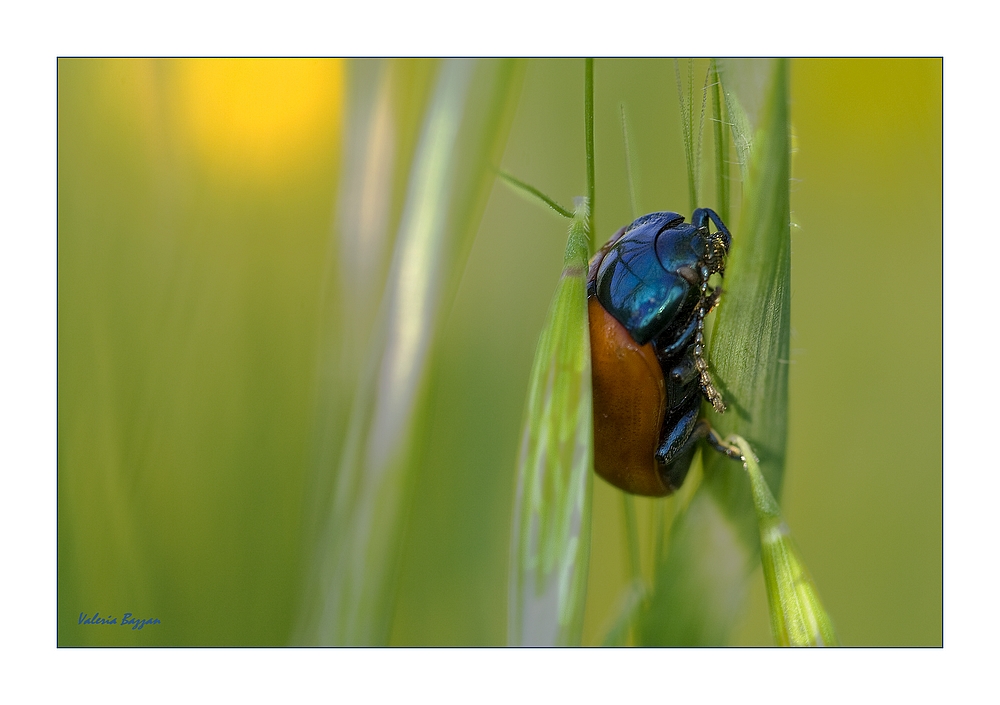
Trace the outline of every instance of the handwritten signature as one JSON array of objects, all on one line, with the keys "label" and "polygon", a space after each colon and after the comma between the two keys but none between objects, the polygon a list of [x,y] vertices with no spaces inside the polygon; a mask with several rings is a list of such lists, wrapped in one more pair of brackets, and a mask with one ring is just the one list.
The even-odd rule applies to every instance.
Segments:
[{"label": "handwritten signature", "polygon": [[[91,617],[86,613],[81,612],[78,621],[78,625],[119,625],[117,618],[113,616],[102,617],[97,611]],[[158,618],[141,619],[133,616],[133,613],[127,612],[122,616],[120,626],[131,626],[133,630],[137,629],[141,630],[144,626],[162,623]]]}]

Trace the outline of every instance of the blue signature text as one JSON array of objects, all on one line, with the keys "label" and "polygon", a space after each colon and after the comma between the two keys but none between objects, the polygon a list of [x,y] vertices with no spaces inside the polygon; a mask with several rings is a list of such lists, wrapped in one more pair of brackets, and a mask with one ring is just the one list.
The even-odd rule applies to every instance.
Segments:
[{"label": "blue signature text", "polygon": [[[111,616],[101,616],[97,611],[91,616],[86,613],[81,612],[78,621],[78,625],[119,625],[117,617]],[[131,626],[132,630],[141,629],[145,626],[162,623],[158,618],[141,619],[128,612],[122,616],[120,626]]]}]

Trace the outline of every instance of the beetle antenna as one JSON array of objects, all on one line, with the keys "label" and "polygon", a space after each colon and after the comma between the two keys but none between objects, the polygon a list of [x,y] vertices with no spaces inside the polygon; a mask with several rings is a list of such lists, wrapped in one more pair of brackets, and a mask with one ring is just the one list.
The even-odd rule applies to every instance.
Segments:
[{"label": "beetle antenna", "polygon": [[707,266],[702,266],[700,270],[701,276],[701,298],[698,305],[697,318],[698,317],[694,348],[695,366],[699,373],[702,391],[717,413],[724,413],[725,407],[721,395],[714,385],[708,370],[707,362],[704,357],[704,319],[707,314],[706,303],[709,297],[707,290],[709,272]]}]

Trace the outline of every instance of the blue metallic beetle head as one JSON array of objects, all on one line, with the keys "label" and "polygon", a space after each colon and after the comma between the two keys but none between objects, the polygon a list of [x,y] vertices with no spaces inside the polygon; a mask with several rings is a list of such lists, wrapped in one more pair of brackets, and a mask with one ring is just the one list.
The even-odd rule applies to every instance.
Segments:
[{"label": "blue metallic beetle head", "polygon": [[[635,220],[602,249],[603,257],[599,263],[594,282],[594,292],[605,309],[626,328],[638,344],[643,345],[661,333],[688,319],[701,298],[702,284],[711,274],[724,272],[724,262],[731,240],[730,233],[719,217],[709,209],[699,209],[694,212],[691,223],[685,223],[684,217],[674,212],[658,212],[645,215]],[[709,220],[719,229],[714,233],[710,232]]]}]

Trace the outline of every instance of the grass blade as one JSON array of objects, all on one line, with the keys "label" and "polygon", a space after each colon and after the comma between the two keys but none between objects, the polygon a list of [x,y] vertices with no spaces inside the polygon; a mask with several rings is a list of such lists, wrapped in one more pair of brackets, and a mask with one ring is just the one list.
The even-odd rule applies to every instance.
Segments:
[{"label": "grass blade", "polygon": [[[385,281],[392,247],[393,174],[400,154],[395,122],[399,107],[393,99],[393,88],[402,81],[387,59],[348,63],[349,89],[341,171],[345,177],[340,182],[333,236],[328,243],[323,278],[323,299],[315,427],[312,443],[312,477],[306,523],[309,537],[305,543],[313,546],[318,539],[331,496],[335,477],[329,468],[336,467],[356,381],[363,371]],[[430,72],[426,64],[420,69]]]},{"label": "grass blade", "polygon": [[442,61],[428,106],[410,172],[403,209],[381,304],[354,393],[335,484],[315,551],[297,638],[304,643],[363,645],[387,643],[391,626],[400,555],[413,484],[419,471],[426,388],[432,371],[435,334],[457,286],[471,243],[471,225],[493,179],[485,166],[493,160],[507,110],[502,109],[512,83],[509,62]]},{"label": "grass blade", "polygon": [[[790,208],[789,200],[790,156],[787,61],[773,61],[769,92],[753,142],[753,148],[744,184],[741,225],[734,235],[725,282],[726,290],[715,323],[708,353],[730,412],[723,415],[711,414],[711,422],[722,435],[737,434],[746,437],[761,458],[761,468],[768,483],[779,495],[783,477],[787,426],[790,311]],[[745,478],[731,472],[732,463],[717,454],[710,454],[706,463],[706,479],[732,519],[739,521],[750,535],[755,534]],[[751,143],[736,120],[733,131],[738,143]]]},{"label": "grass blade", "polygon": [[[722,298],[709,345],[709,362],[729,411],[718,416],[705,404],[706,415],[722,435],[738,433],[748,439],[761,456],[761,469],[769,485],[780,490],[784,469],[788,405],[787,367],[790,329],[788,62],[780,60],[765,64],[770,79],[760,87],[764,96],[749,96],[761,104],[758,129],[750,139],[749,123],[734,86],[726,85],[727,73],[721,73],[744,178],[741,222],[735,227]],[[646,644],[724,644],[745,599],[747,578],[756,566],[759,542],[748,477],[735,471],[734,462],[716,453],[703,452],[704,478],[687,509],[675,519],[666,559],[657,566],[654,592],[641,637]]]},{"label": "grass blade", "polygon": [[519,645],[571,645],[580,643],[589,563],[593,452],[590,347],[586,302],[586,282],[588,241],[586,204],[581,202],[570,228],[562,273],[537,348],[530,381],[517,474],[511,554],[508,643]]}]

